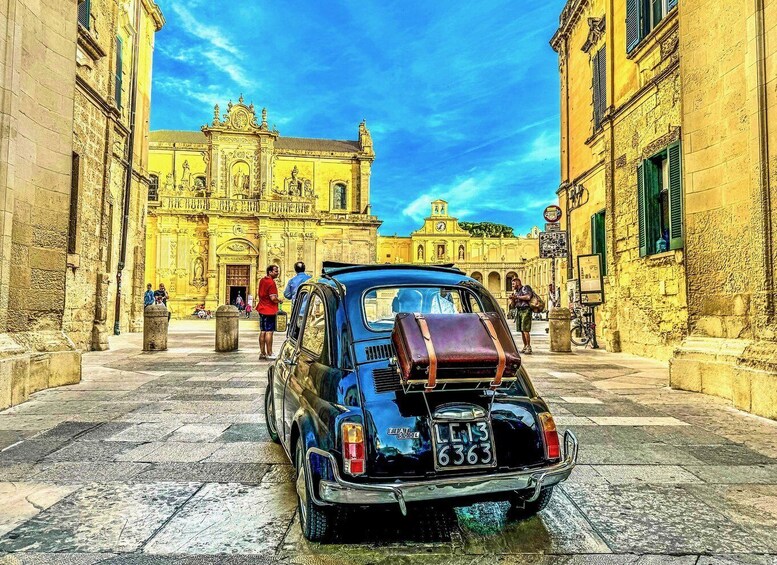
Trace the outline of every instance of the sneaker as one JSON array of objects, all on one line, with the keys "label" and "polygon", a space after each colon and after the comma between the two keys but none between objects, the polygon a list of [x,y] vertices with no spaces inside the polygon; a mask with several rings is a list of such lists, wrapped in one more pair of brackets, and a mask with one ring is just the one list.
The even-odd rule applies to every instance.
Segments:
[{"label": "sneaker", "polygon": [[276,355],[270,355],[266,356],[266,359],[269,360],[273,361],[277,359],[279,357]]},{"label": "sneaker", "polygon": [[529,355],[532,354],[532,350],[531,346],[527,346],[524,351],[524,353]]},{"label": "sneaker", "polygon": [[267,356],[263,354],[260,354],[259,356],[259,360],[267,360]]}]

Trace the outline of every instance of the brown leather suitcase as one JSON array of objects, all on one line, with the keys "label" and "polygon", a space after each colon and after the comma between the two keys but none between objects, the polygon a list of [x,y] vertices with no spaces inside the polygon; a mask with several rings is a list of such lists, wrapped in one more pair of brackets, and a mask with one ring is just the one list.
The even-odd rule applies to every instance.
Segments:
[{"label": "brown leather suitcase", "polygon": [[407,384],[422,384],[426,390],[432,390],[442,383],[478,383],[488,380],[486,384],[492,388],[497,388],[506,380],[514,380],[520,366],[520,358],[508,328],[498,313],[435,314],[399,313],[396,317],[392,338],[402,379]]}]

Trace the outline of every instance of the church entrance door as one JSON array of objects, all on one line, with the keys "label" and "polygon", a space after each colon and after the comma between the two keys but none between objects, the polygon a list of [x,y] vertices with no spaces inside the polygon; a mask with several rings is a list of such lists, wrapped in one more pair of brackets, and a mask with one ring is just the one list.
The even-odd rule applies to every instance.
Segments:
[{"label": "church entrance door", "polygon": [[231,305],[236,305],[237,297],[240,296],[244,304],[247,298],[247,292],[250,280],[250,265],[226,265],[226,271],[227,303]]}]

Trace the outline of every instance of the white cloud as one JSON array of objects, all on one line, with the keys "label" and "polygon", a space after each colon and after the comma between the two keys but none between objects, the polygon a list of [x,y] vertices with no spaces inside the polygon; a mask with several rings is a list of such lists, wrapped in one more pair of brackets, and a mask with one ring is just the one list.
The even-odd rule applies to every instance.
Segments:
[{"label": "white cloud", "polygon": [[559,135],[557,131],[548,130],[544,130],[533,140],[527,152],[522,156],[521,161],[525,164],[529,164],[550,161],[557,161],[559,157],[560,147]]}]

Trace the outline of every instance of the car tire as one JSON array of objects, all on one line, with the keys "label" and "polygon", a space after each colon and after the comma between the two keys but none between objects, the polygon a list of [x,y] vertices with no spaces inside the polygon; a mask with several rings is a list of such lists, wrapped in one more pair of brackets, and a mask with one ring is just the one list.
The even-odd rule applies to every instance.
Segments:
[{"label": "car tire", "polygon": [[279,436],[277,426],[274,409],[273,386],[272,377],[268,378],[268,383],[265,395],[265,418],[266,428],[269,436],[272,441],[277,444],[280,444]]},{"label": "car tire", "polygon": [[554,486],[548,486],[541,489],[539,497],[535,500],[531,502],[525,502],[525,497],[517,494],[513,495],[510,501],[511,505],[510,512],[512,518],[519,519],[525,519],[535,515],[546,507],[550,501],[553,493]]},{"label": "car tire", "polygon": [[[318,506],[312,501],[306,478],[306,468],[304,462],[304,449],[302,441],[298,441],[295,452],[296,474],[295,484],[298,496],[298,510],[299,520],[303,535],[307,540],[315,542],[324,542],[329,540],[334,530],[334,516],[330,509]],[[301,489],[305,493],[304,501],[299,493]]]}]

